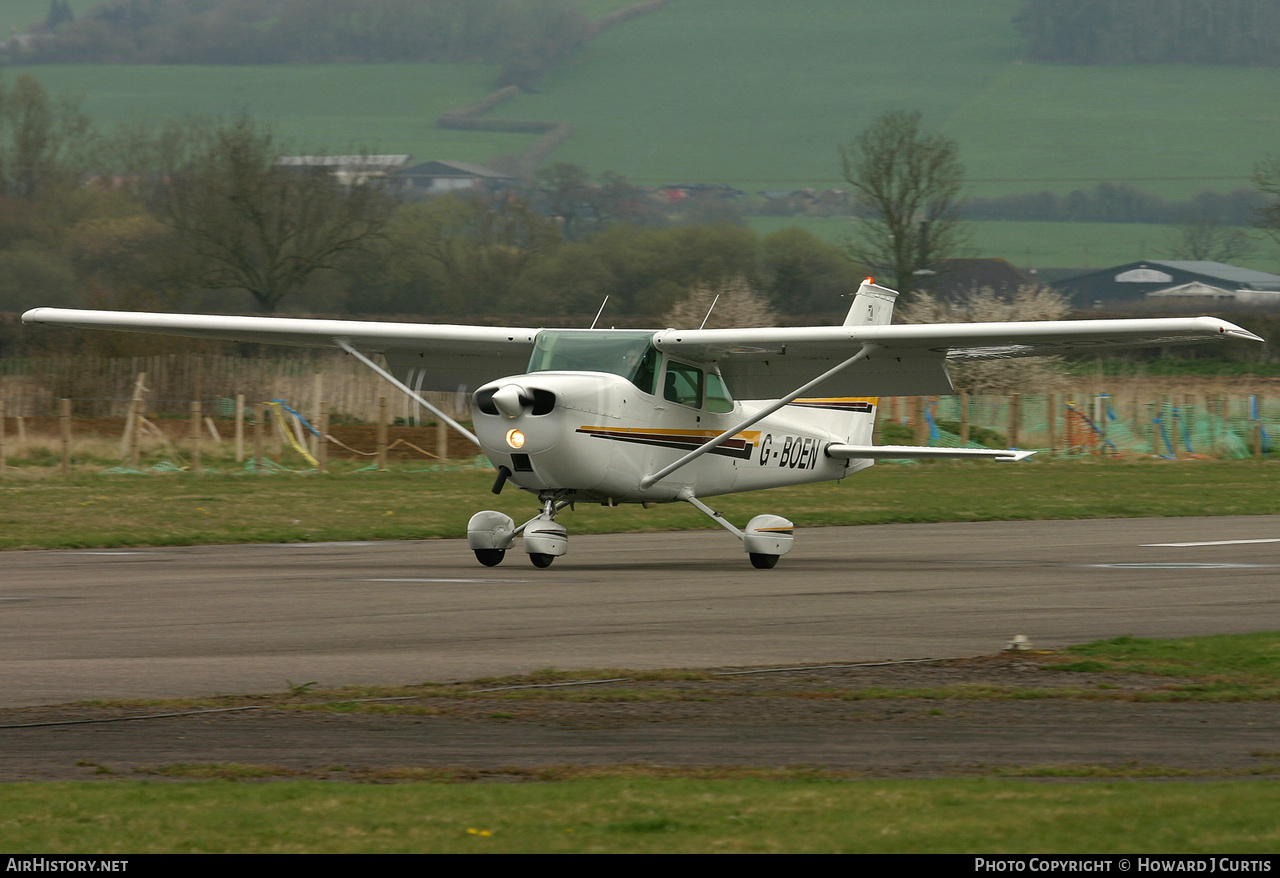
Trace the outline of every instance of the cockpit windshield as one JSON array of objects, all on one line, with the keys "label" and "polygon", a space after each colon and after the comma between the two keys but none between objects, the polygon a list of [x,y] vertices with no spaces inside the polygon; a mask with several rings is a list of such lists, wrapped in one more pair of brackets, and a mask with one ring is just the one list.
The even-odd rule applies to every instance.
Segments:
[{"label": "cockpit windshield", "polygon": [[527,372],[552,371],[587,371],[604,372],[622,376],[646,393],[653,393],[660,355],[652,344],[653,331],[638,331],[616,330],[606,331],[544,330],[538,334]]}]

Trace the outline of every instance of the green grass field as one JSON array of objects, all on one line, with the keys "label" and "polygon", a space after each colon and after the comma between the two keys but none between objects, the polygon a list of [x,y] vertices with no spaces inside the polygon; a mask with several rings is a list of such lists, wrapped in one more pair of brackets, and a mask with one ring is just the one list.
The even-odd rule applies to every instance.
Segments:
[{"label": "green grass field", "polygon": [[117,854],[162,852],[311,853],[835,853],[940,853],[1091,852],[1271,854],[1280,842],[1280,785],[1266,783],[1200,782],[1043,784],[1009,780],[857,781],[806,777],[802,774],[778,779],[664,779],[622,776],[551,783],[336,785],[313,780],[260,783],[129,781],[85,784],[17,784],[0,786],[6,853]]},{"label": "green grass field", "polygon": [[882,111],[897,108],[920,109],[929,124],[958,139],[977,195],[1045,189],[1066,192],[1101,179],[1123,179],[1167,196],[1183,196],[1202,188],[1231,189],[1242,185],[1280,129],[1280,117],[1272,111],[1280,70],[1194,67],[1073,67],[1021,64],[1022,44],[1011,23],[1015,0],[965,5],[932,0],[890,5],[866,0],[815,0],[780,10],[765,0],[678,0],[662,11],[607,33],[546,80],[538,91],[495,110],[499,117],[559,119],[574,124],[576,135],[555,157],[593,167],[618,169],[639,181],[718,180],[750,190],[839,184],[837,148]]},{"label": "green grass field", "polygon": [[[988,221],[966,223],[971,238],[960,255],[1002,258],[1021,268],[1077,268],[1082,271],[1121,264],[1140,259],[1171,259],[1172,227],[1154,224]],[[789,226],[798,226],[839,245],[852,230],[851,219],[751,216],[748,224],[762,236]],[[1249,258],[1235,260],[1233,264],[1269,272],[1280,272],[1280,251],[1273,244],[1262,244]]]},{"label": "green grass field", "polygon": [[[675,0],[667,8],[608,31],[544,79],[537,90],[491,112],[492,117],[569,121],[576,133],[553,157],[597,170],[616,169],[638,182],[720,181],[751,190],[839,185],[837,147],[889,108],[919,108],[930,125],[958,139],[976,195],[1087,188],[1100,179],[1124,180],[1167,197],[1182,197],[1204,188],[1228,190],[1240,187],[1280,133],[1280,115],[1272,109],[1280,81],[1280,69],[1179,66],[1083,67],[1021,64],[1022,44],[1010,21],[1017,0],[962,5],[938,0],[889,5],[868,0],[816,0],[783,8],[769,0]],[[84,66],[14,68],[8,74],[32,72],[57,91],[83,93],[93,115],[108,127],[121,119],[246,110],[277,122],[281,132],[311,149],[344,150],[355,144],[420,158],[483,161],[524,148],[528,136],[438,131],[431,124],[443,109],[476,99],[492,86],[495,69],[482,65],[355,65],[239,68]],[[12,22],[42,15],[46,4],[23,0],[4,12]],[[615,0],[593,0],[588,11],[602,15],[619,7]]]},{"label": "green grass field", "polygon": [[[337,540],[461,538],[471,511],[493,507],[523,522],[537,511],[534,497],[511,488],[497,498],[488,492],[494,477],[488,466],[447,472],[353,472],[326,476],[229,474],[81,475],[63,481],[50,466],[13,471],[0,484],[0,549]],[[1280,500],[1272,481],[1280,463],[1245,461],[1147,462],[1082,461],[1030,462],[1014,465],[955,463],[879,466],[838,483],[823,483],[712,499],[713,506],[739,523],[764,510],[786,515],[800,527],[917,522],[1251,514],[1280,514]],[[647,510],[633,504],[610,509],[583,504],[560,517],[572,533],[643,532],[717,527],[689,505],[676,503]]]},{"label": "green grass field", "polygon": [[233,66],[65,65],[11,68],[6,75],[32,74],[52,92],[82,95],[86,111],[107,131],[124,122],[205,115],[228,117],[243,111],[271,124],[279,135],[297,151],[339,153],[364,149],[379,153],[410,154],[419,160],[453,160],[486,161],[500,154],[520,151],[537,136],[448,130],[435,128],[435,121],[444,111],[477,100],[491,89],[496,67],[482,64],[354,64],[346,65],[251,65]]}]

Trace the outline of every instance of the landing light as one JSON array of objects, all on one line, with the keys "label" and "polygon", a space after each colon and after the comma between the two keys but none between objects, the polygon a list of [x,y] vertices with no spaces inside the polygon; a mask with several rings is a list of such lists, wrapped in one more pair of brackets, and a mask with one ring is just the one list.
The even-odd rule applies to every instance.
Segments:
[{"label": "landing light", "polygon": [[507,432],[506,436],[506,440],[509,446],[516,449],[522,448],[525,443],[525,436],[521,430],[517,429],[512,429]]}]

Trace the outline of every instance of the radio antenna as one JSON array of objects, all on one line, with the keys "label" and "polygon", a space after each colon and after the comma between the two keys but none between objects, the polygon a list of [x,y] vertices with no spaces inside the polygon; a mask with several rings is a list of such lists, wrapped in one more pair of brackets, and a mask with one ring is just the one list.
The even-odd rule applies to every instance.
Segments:
[{"label": "radio antenna", "polygon": [[699,328],[700,330],[704,328],[711,315],[711,314],[721,294],[717,294],[710,307]]},{"label": "radio antenna", "polygon": [[609,297],[610,296],[606,295],[593,321],[590,328],[594,329],[608,301]]}]

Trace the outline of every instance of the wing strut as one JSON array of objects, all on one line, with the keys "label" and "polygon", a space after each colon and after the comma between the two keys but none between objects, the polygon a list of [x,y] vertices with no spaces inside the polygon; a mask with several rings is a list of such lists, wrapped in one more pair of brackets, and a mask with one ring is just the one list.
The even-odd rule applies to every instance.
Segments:
[{"label": "wing strut", "polygon": [[647,489],[663,478],[724,443],[742,430],[760,421],[789,404],[815,387],[856,362],[868,358],[872,352],[879,349],[879,345],[868,343],[862,346],[858,353],[761,410],[745,420],[693,450],[678,460],[655,473],[642,478],[639,483],[640,489]]},{"label": "wing strut", "polygon": [[362,354],[343,338],[334,337],[333,341],[346,352],[352,355],[392,384],[417,403],[423,406],[479,447],[481,443],[475,435],[447,415],[437,407],[424,399],[418,394],[370,359]]}]

